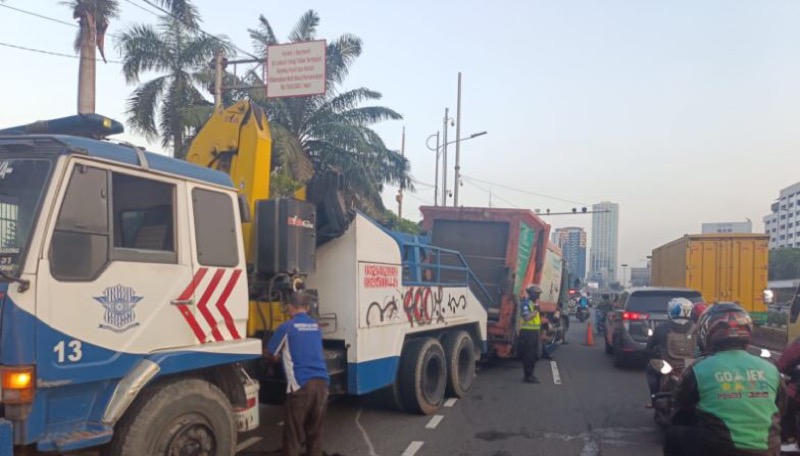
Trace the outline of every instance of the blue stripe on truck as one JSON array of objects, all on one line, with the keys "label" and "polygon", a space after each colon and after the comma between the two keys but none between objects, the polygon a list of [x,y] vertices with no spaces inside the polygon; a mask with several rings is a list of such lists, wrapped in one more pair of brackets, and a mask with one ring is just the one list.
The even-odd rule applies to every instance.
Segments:
[{"label": "blue stripe on truck", "polygon": [[400,359],[399,355],[358,363],[348,363],[348,393],[357,395],[364,394],[377,390],[390,385],[395,381]]}]

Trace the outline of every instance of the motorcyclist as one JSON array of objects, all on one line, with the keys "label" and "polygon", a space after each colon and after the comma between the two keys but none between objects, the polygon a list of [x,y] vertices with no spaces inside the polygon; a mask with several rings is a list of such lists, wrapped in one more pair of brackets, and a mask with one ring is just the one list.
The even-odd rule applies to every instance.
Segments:
[{"label": "motorcyclist", "polygon": [[[658,350],[661,360],[668,362],[673,369],[680,371],[684,368],[688,359],[694,358],[696,344],[691,317],[693,305],[687,298],[672,298],[667,304],[667,321],[659,324],[654,330],[647,343],[647,350]],[[652,403],[660,388],[662,373],[655,366],[657,360],[653,360],[646,366],[646,374]]]},{"label": "motorcyclist", "polygon": [[601,293],[601,299],[597,306],[596,310],[597,314],[597,324],[598,328],[602,328],[605,322],[606,316],[609,311],[613,310],[613,303],[611,297],[609,293]]},{"label": "motorcyclist", "polygon": [[787,382],[787,400],[785,413],[782,418],[782,440],[787,443],[781,447],[782,451],[791,452],[800,452],[800,447],[797,445],[800,440],[800,372],[798,369],[800,366],[800,337],[798,337],[784,350],[776,363],[778,370],[789,378]]},{"label": "motorcyclist", "polygon": [[719,303],[712,306],[701,316],[698,334],[710,354],[685,368],[681,379],[674,392],[672,426],[667,431],[664,443],[664,456],[679,455],[737,456],[778,455],[780,445],[780,415],[785,398],[784,388],[777,368],[766,360],[750,354],[746,350],[752,336],[752,321],[747,312],[734,303]]}]

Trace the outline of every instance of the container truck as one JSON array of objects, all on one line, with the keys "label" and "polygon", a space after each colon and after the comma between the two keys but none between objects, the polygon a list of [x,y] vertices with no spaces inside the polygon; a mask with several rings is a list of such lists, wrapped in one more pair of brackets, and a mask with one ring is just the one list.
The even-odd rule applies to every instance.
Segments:
[{"label": "container truck", "polygon": [[703,234],[699,235],[687,235],[652,250],[652,286],[691,288],[700,291],[705,301],[710,303],[726,301],[738,303],[749,312],[755,321],[761,323],[766,321],[766,307],[765,298],[768,285],[768,246],[769,236],[760,234]]}]

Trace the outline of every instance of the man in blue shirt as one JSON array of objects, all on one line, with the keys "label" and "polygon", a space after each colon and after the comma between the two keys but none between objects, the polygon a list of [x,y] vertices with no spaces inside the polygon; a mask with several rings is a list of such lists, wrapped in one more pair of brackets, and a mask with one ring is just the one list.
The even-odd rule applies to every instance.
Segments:
[{"label": "man in blue shirt", "polygon": [[291,319],[281,324],[267,344],[265,355],[270,360],[282,359],[284,369],[287,380],[287,393],[283,439],[283,456],[299,456],[304,442],[306,446],[306,454],[310,456],[322,456],[321,430],[327,406],[329,378],[323,354],[321,332],[316,321],[307,314],[312,302],[312,297],[305,292],[294,292],[290,299],[288,310]]}]

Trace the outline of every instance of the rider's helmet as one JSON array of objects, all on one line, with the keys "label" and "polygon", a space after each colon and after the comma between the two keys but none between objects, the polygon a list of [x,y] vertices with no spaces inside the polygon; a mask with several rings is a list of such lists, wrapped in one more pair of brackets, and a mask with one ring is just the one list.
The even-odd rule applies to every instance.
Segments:
[{"label": "rider's helmet", "polygon": [[527,293],[532,294],[541,294],[542,290],[540,286],[536,284],[531,284],[526,287],[526,289]]},{"label": "rider's helmet", "polygon": [[668,303],[668,311],[667,311],[669,320],[677,324],[682,325],[688,324],[691,320],[691,316],[693,308],[694,307],[691,301],[685,298],[680,297],[671,299]]},{"label": "rider's helmet", "polygon": [[707,305],[701,302],[699,302],[694,304],[691,316],[691,320],[695,323],[699,323],[698,322],[702,314],[704,313],[708,306]]},{"label": "rider's helmet", "polygon": [[737,304],[733,303],[717,303],[707,309],[700,317],[698,334],[702,350],[713,352],[729,349],[746,349],[752,337],[752,320],[748,313]]}]

